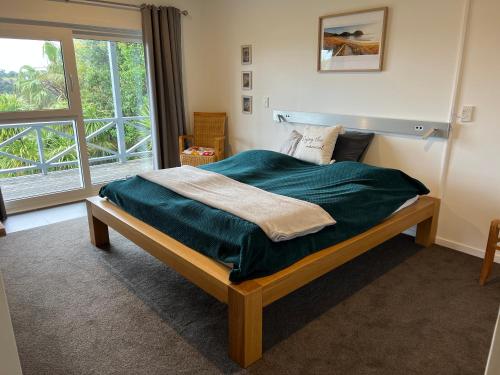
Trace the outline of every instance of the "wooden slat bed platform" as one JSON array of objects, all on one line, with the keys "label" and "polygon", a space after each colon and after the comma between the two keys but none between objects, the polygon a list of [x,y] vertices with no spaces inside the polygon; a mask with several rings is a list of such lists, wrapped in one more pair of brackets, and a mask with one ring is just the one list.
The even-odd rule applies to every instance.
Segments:
[{"label": "wooden slat bed platform", "polygon": [[87,198],[88,217],[91,242],[99,248],[106,248],[109,244],[108,226],[114,229],[175,270],[189,280],[222,302],[228,304],[229,336],[229,356],[241,366],[247,367],[262,357],[262,308],[328,272],[417,224],[416,242],[426,247],[434,243],[436,234],[440,200],[432,197],[421,197],[417,202],[393,215],[378,225],[354,237],[310,255],[290,266],[272,275],[238,283],[229,282],[229,269],[220,263],[184,245],[151,226],[132,216],[108,201],[98,197]]}]

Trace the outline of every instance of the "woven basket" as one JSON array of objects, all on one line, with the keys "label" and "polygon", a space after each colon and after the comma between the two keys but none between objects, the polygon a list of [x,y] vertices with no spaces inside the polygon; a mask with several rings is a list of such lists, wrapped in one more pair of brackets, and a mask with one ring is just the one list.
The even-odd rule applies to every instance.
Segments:
[{"label": "woven basket", "polygon": [[217,157],[215,155],[209,156],[196,155],[184,154],[180,154],[180,159],[181,165],[185,165],[196,166],[212,163],[217,161]]}]

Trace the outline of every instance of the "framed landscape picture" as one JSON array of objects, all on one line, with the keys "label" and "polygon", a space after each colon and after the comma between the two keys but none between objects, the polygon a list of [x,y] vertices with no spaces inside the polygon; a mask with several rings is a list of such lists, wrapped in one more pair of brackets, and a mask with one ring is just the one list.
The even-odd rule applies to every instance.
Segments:
[{"label": "framed landscape picture", "polygon": [[241,79],[242,81],[242,89],[245,90],[252,90],[252,72],[250,71],[244,71],[243,70]]},{"label": "framed landscape picture", "polygon": [[241,64],[244,65],[248,65],[252,64],[252,46],[250,45],[245,45],[241,46]]},{"label": "framed landscape picture", "polygon": [[379,8],[333,15],[322,16],[319,20],[319,39],[318,62],[318,71],[323,72],[360,71],[382,71],[386,22],[388,7]]},{"label": "framed landscape picture", "polygon": [[242,96],[242,113],[247,114],[251,114],[252,112],[252,96]]}]

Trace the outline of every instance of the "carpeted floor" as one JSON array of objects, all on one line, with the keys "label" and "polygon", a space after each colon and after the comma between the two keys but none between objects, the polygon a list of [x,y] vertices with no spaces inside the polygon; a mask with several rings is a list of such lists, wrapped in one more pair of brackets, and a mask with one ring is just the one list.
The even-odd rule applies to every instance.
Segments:
[{"label": "carpeted floor", "polygon": [[486,287],[479,287],[477,281],[481,260],[438,246],[426,249],[415,246],[410,237],[401,235],[266,308],[264,312],[264,358],[245,371],[240,369],[227,358],[226,307],[189,283],[115,232],[111,233],[112,249],[107,253],[89,245],[86,220],[78,219],[10,235],[0,240],[0,265],[4,278],[24,374],[212,374],[223,373],[288,374],[483,374],[500,300],[500,267],[496,264],[492,281]]}]

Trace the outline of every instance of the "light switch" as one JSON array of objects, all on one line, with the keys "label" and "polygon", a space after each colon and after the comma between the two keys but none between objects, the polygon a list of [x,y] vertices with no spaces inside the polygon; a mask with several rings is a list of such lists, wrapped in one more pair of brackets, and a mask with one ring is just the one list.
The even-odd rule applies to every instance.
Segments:
[{"label": "light switch", "polygon": [[472,122],[473,120],[473,114],[475,107],[473,106],[463,106],[460,118],[462,122]]}]

